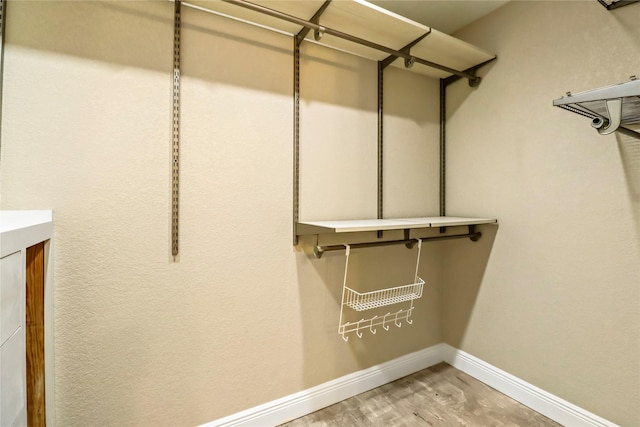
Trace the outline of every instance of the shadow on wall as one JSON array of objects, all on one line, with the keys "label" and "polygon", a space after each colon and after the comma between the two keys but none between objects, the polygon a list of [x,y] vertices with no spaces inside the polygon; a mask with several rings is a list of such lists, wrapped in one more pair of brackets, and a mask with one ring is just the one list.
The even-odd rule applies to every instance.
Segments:
[{"label": "shadow on wall", "polygon": [[[640,27],[638,24],[637,19],[633,13],[628,13],[629,11],[624,8],[618,8],[606,12],[616,19],[618,25],[624,29],[624,34],[628,36],[627,42],[632,43],[636,43],[640,36]],[[640,8],[639,4],[634,5],[628,5],[635,8]]]},{"label": "shadow on wall", "polygon": [[[422,298],[414,300],[413,324],[402,322],[400,327],[390,322],[388,331],[377,325],[375,334],[368,330],[363,330],[361,339],[354,332],[346,334],[349,338],[346,343],[338,332],[345,266],[345,251],[326,252],[319,260],[312,255],[310,236],[304,236],[301,241],[302,250],[297,255],[297,262],[303,342],[304,372],[304,387],[308,388],[347,374],[370,367],[441,342],[439,311],[439,270],[441,249],[439,243],[423,244],[419,274],[426,282]],[[362,292],[366,292],[413,283],[416,265],[417,245],[410,250],[401,245],[391,247],[356,249],[351,251],[346,285]],[[407,302],[361,312],[346,309],[344,321],[356,321],[409,307]],[[363,236],[353,236],[355,241]]]},{"label": "shadow on wall", "polygon": [[[12,33],[8,26],[7,43],[43,51],[104,62],[116,66],[141,68],[166,73],[169,82],[173,79],[173,2],[25,2],[8,9],[7,14],[27,16],[17,16],[11,21],[20,22],[29,22],[34,31]],[[277,66],[254,66],[267,61],[272,65],[274,52],[289,58],[292,54],[291,42],[287,37],[249,25],[240,23],[183,5],[181,16],[181,53],[182,76],[214,82],[290,95],[290,86],[286,86],[287,92],[282,91],[282,68]],[[239,74],[231,62],[246,62],[245,72]],[[287,67],[286,79],[291,79],[291,73]],[[42,34],[56,34],[56,37],[46,37]],[[158,90],[169,89],[169,83]],[[273,74],[271,80],[264,75]],[[269,86],[264,84],[273,81]]]},{"label": "shadow on wall", "polygon": [[[7,44],[73,57],[99,61],[124,67],[134,67],[166,73],[168,82],[173,79],[173,2],[19,2],[9,6],[7,13],[13,15],[11,22],[28,22],[33,31],[11,31],[11,25],[7,29]],[[285,95],[292,96],[292,85],[286,86],[287,91],[282,91],[282,79],[293,80],[293,37],[285,35],[188,7],[182,6],[181,52],[182,76]],[[335,87],[338,92],[355,92],[368,99],[361,103],[375,106],[375,102],[367,102],[377,96],[376,87],[365,87],[360,84],[345,86],[343,81],[330,81],[327,73],[321,76],[302,75],[303,81],[323,81],[317,91],[309,90],[302,94],[302,99],[325,101],[326,86]],[[312,61],[333,69],[337,68],[354,75],[362,71],[357,63],[349,64],[341,60],[344,56],[327,49],[309,51],[304,43],[300,63]],[[229,65],[229,61],[247,63],[242,73],[237,73],[237,68]],[[273,65],[273,53],[282,55],[282,62]],[[376,74],[376,63],[371,60],[371,73]],[[56,34],[54,38],[45,35]]]},{"label": "shadow on wall", "polygon": [[[461,79],[452,84],[448,85],[446,91],[447,92],[446,107],[447,120],[451,118],[458,108],[464,104],[465,100],[483,87],[482,83],[476,87],[471,87],[466,79]],[[491,70],[499,59],[499,58],[477,70],[477,75],[483,79],[490,75]]]},{"label": "shadow on wall", "polygon": [[487,225],[479,227],[483,235],[478,242],[462,241],[449,241],[445,250],[446,256],[443,263],[446,283],[441,292],[443,332],[443,338],[445,342],[457,348],[461,348],[467,328],[469,324],[483,280],[498,229],[498,225]]},{"label": "shadow on wall", "polygon": [[[640,138],[636,138],[616,132],[616,136],[626,177],[630,199],[633,205],[633,211],[636,227],[636,234],[640,240]],[[624,28],[624,34],[627,39],[619,42],[636,43],[640,36],[640,27],[634,14],[626,13],[624,8],[621,8],[610,11],[611,15],[614,16],[620,26]],[[640,8],[640,3],[629,7]],[[640,132],[640,127],[635,131]]]},{"label": "shadow on wall", "polygon": [[640,239],[640,138],[636,138],[616,131],[616,137],[618,144],[621,160],[623,165],[626,178],[629,195],[632,205],[636,228],[636,234]]},{"label": "shadow on wall", "polygon": [[[8,5],[6,15],[10,17],[6,30],[6,44],[15,45],[59,54],[160,71],[169,73],[172,68],[172,51],[173,5],[169,2],[86,2],[69,1],[62,2],[35,1],[37,2],[18,2]],[[24,23],[30,27],[30,31],[13,31],[12,23]]]}]

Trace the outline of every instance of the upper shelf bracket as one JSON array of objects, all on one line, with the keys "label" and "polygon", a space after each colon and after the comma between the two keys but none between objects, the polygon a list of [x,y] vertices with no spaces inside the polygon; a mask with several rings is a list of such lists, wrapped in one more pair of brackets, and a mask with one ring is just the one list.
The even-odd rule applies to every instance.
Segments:
[{"label": "upper shelf bracket", "polygon": [[[319,25],[319,19],[324,12],[330,4],[332,0],[326,0],[323,4],[310,19],[309,22]],[[296,40],[299,46],[308,34],[310,32],[311,28],[304,26],[296,36]],[[321,30],[322,27],[318,26],[321,28],[315,30],[314,35],[315,40],[319,40],[324,33],[324,29]]]},{"label": "upper shelf bracket", "polygon": [[[431,33],[431,29],[429,27],[429,31],[424,34],[400,49],[400,51],[411,55],[410,51],[412,47],[421,41]],[[380,61],[383,69],[390,65],[394,61],[399,57],[393,54]],[[405,68],[411,68],[411,67],[415,61],[415,57],[411,57],[412,59],[405,58]]]},{"label": "upper shelf bracket", "polygon": [[[408,44],[399,51],[404,52],[410,55],[410,49],[422,40],[431,33],[431,28],[425,34]],[[393,54],[384,59],[385,60],[380,61],[383,69],[385,68],[398,58],[398,56]],[[407,60],[405,57],[405,67],[410,69],[410,66],[407,66]],[[410,64],[413,65],[413,63]]]},{"label": "upper shelf bracket", "polygon": [[[476,75],[477,70],[486,65],[496,60],[498,56],[494,56],[494,57],[490,59],[479,64],[464,70],[465,72],[473,75],[474,77],[473,79],[469,79],[469,87],[478,87],[482,79]],[[460,79],[461,77],[456,75],[452,75],[444,79],[442,79],[445,86],[447,86]]]}]

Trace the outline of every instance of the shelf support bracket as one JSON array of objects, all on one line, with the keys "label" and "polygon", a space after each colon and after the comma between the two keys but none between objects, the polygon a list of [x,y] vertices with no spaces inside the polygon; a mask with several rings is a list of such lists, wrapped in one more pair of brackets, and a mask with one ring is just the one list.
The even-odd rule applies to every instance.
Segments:
[{"label": "shelf support bracket", "polygon": [[404,240],[408,243],[405,243],[405,247],[408,249],[412,249],[415,244],[418,241],[415,239],[411,239],[410,236],[410,229],[405,229],[403,230],[404,236]]},{"label": "shelf support bracket", "polygon": [[[496,60],[498,56],[494,56],[494,57],[482,63],[465,70],[463,72],[472,77],[468,77],[468,82],[470,87],[477,87],[481,82],[481,78],[476,75],[477,70],[483,66]],[[440,80],[444,82],[445,87],[464,77],[459,75],[453,75]]]},{"label": "shelf support bracket", "polygon": [[[326,0],[323,4],[309,20],[312,23],[318,25],[318,28],[314,29],[314,40],[319,41],[324,34],[325,28],[319,25],[319,20],[321,16],[330,4],[332,0]],[[312,28],[303,27],[295,37],[297,43],[299,46],[306,37]]]},{"label": "shelf support bracket", "polygon": [[320,259],[324,253],[324,251],[325,251],[323,247],[319,245],[319,235],[317,234],[315,236],[314,234],[313,245],[314,254],[315,258]]},{"label": "shelf support bracket", "polygon": [[[411,42],[399,50],[399,51],[410,55],[410,49],[426,37],[432,32],[430,28],[429,31],[415,40]],[[383,69],[387,67],[399,57],[398,55],[393,55],[393,54],[382,60],[379,61]],[[405,67],[410,68],[415,62],[415,57],[405,58]]]},{"label": "shelf support bracket", "polygon": [[470,225],[468,225],[468,232],[470,240],[474,242],[477,242],[480,238],[482,234],[480,232],[476,232],[476,226],[472,224]]}]

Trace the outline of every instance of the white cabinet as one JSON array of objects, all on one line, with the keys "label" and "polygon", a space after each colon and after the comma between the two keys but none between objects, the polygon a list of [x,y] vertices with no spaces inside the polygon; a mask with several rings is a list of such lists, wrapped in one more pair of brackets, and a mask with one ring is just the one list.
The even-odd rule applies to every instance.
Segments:
[{"label": "white cabinet", "polygon": [[26,426],[26,369],[25,346],[25,297],[24,274],[22,250],[4,257],[0,259],[0,426]]},{"label": "white cabinet", "polygon": [[0,348],[0,426],[5,426],[18,427],[27,425],[26,406],[26,371],[25,348],[25,327],[20,327],[15,332]]},{"label": "white cabinet", "polygon": [[[34,393],[29,394],[29,381],[44,380],[47,398],[47,424],[53,425],[52,411],[53,407],[52,322],[52,308],[50,304],[52,300],[52,282],[50,273],[39,276],[44,280],[45,301],[44,305],[45,317],[44,325],[45,343],[44,372],[27,374],[27,348],[35,348],[27,340],[32,326],[26,327],[27,282],[26,265],[27,255],[38,243],[50,241],[53,234],[52,211],[0,211],[0,427],[17,427],[26,426],[30,412],[27,406],[27,394],[33,399]],[[52,261],[49,255],[51,244],[36,246],[48,248],[43,252],[45,260]],[[43,402],[44,396],[39,396]]]},{"label": "white cabinet", "polygon": [[23,309],[24,305],[24,283],[21,252],[16,252],[0,259],[0,345],[2,345],[12,336],[23,323],[24,313]]}]

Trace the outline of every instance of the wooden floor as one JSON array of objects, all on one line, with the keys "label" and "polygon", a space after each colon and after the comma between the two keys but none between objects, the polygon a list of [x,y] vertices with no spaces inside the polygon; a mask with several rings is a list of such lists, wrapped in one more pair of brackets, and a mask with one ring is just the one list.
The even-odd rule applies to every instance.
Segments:
[{"label": "wooden floor", "polygon": [[321,426],[377,426],[382,427],[443,426],[560,426],[560,425],[445,363],[437,365],[328,407],[303,417],[282,425],[282,427]]}]

